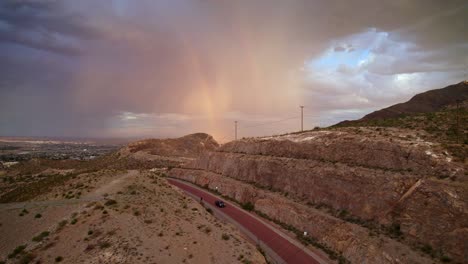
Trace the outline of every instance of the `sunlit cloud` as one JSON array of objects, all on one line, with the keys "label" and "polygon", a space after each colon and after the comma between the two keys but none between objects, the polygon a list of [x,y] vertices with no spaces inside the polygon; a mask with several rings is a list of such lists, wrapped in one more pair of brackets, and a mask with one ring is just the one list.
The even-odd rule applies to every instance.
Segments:
[{"label": "sunlit cloud", "polygon": [[[333,122],[341,121],[346,114],[354,113],[351,118],[358,118],[371,111],[399,102],[407,100],[415,94],[431,88],[443,87],[449,79],[456,83],[459,72],[453,71],[452,67],[444,68],[443,64],[428,59],[438,51],[424,51],[415,43],[400,40],[396,33],[379,31],[373,27],[362,32],[331,41],[328,48],[320,55],[307,61],[303,68],[306,75],[306,90],[318,100],[321,111],[332,110],[327,112]],[[347,51],[343,48],[337,51],[337,47],[353,47],[353,51]],[[323,106],[320,101],[328,102]],[[440,77],[444,75],[446,79]]]}]

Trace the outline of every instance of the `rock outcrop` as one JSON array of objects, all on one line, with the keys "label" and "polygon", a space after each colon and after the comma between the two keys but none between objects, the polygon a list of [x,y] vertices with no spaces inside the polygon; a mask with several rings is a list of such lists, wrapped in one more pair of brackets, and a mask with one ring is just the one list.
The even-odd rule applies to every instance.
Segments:
[{"label": "rock outcrop", "polygon": [[251,185],[204,170],[180,169],[171,170],[171,176],[213,189],[217,190],[222,194],[242,203],[252,203],[257,211],[271,217],[280,222],[291,225],[300,230],[305,230],[319,242],[342,254],[347,259],[353,263],[429,263],[430,259],[423,257],[408,246],[384,236],[369,235],[369,230],[356,224],[350,223],[324,213],[312,207],[292,201],[279,194],[257,188]]},{"label": "rock outcrop", "polygon": [[412,132],[399,129],[385,129],[391,135],[380,135],[371,129],[361,129],[345,128],[338,130],[315,131],[306,133],[264,138],[256,138],[229,142],[220,148],[219,152],[243,153],[253,155],[263,155],[298,159],[313,160],[344,164],[391,171],[407,171],[414,175],[442,175],[447,177],[460,174],[460,167],[446,162],[451,158],[448,154],[437,148],[436,144],[418,139],[408,139]]},{"label": "rock outcrop", "polygon": [[[405,131],[395,130],[392,137],[375,134],[368,130],[339,129],[326,131],[315,131],[292,135],[240,140],[225,144],[215,151],[204,153],[184,169],[173,169],[169,175],[201,184],[215,182],[229,196],[241,202],[249,201],[255,204],[255,208],[270,217],[300,229],[307,228],[319,240],[355,263],[364,263],[367,258],[369,263],[417,263],[415,256],[424,252],[440,260],[453,259],[462,263],[468,260],[468,191],[464,165],[452,162],[450,156],[437,144],[407,137]],[[383,234],[384,242],[377,243],[370,236],[376,227],[391,231]],[[328,216],[315,212],[314,207],[329,208]],[[275,192],[283,195],[281,200],[271,198],[265,192]],[[389,249],[396,247],[391,245],[397,245],[405,251]],[[347,217],[336,218],[338,214]]]},{"label": "rock outcrop", "polygon": [[215,150],[219,146],[212,136],[204,133],[195,133],[178,138],[164,139],[147,139],[131,143],[118,151],[119,157],[126,158],[128,157],[140,160],[149,160],[162,159],[176,161],[182,161],[185,159],[193,159],[205,151]]}]

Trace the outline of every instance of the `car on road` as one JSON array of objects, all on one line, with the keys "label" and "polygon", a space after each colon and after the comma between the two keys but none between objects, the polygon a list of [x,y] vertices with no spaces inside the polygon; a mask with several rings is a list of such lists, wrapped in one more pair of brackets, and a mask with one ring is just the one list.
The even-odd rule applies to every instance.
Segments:
[{"label": "car on road", "polygon": [[225,203],[224,202],[220,200],[216,200],[215,203],[216,206],[220,208],[222,208],[226,207]]}]

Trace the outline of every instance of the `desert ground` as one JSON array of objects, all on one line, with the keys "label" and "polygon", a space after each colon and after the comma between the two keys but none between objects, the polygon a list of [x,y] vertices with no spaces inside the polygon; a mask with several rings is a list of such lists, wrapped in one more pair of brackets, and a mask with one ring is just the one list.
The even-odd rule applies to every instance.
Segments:
[{"label": "desert ground", "polygon": [[[265,263],[264,258],[252,243],[248,242],[234,226],[217,219],[197,201],[187,197],[179,190],[169,185],[161,171],[115,170],[103,170],[90,173],[77,174],[67,180],[63,184],[57,185],[27,201],[0,203],[0,263],[52,263],[56,262],[71,263]],[[63,170],[62,174],[71,173]]]}]

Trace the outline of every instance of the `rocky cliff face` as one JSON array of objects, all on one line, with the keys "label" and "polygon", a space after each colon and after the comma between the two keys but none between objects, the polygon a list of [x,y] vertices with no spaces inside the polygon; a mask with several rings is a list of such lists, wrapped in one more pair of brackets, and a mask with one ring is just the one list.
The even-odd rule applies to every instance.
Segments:
[{"label": "rocky cliff face", "polygon": [[[416,263],[408,254],[386,249],[392,242],[407,245],[407,250],[422,248],[424,252],[442,260],[452,259],[462,262],[468,261],[468,227],[468,190],[464,165],[452,162],[450,156],[437,144],[423,141],[403,130],[389,131],[390,135],[382,135],[371,130],[340,129],[329,131],[317,131],[285,136],[241,140],[225,144],[216,151],[204,153],[188,167],[196,170],[173,169],[171,175],[201,184],[209,178],[220,186],[226,183],[227,194],[239,201],[253,201],[257,209],[268,215],[293,226],[313,230],[316,237],[354,262],[361,263],[367,258],[374,260],[367,263],[384,262],[385,254],[392,260],[387,263]],[[390,240],[384,243],[376,243],[368,235],[376,230],[386,230],[384,237]],[[283,194],[283,200],[265,199],[265,191]],[[325,207],[327,216],[319,219],[311,209]],[[243,182],[241,191],[235,184],[228,185],[229,179]],[[359,230],[349,222],[360,223]],[[312,226],[310,221],[317,222],[321,224]],[[305,206],[294,210],[295,206]],[[287,214],[288,210],[296,213]]]},{"label": "rocky cliff face", "polygon": [[387,218],[394,222],[399,223],[402,231],[406,236],[407,240],[416,241],[422,244],[430,245],[434,249],[441,249],[459,261],[466,263],[468,259],[468,189],[466,185],[455,182],[451,182],[432,179],[422,179],[409,190],[387,213]]},{"label": "rocky cliff face", "polygon": [[271,217],[276,220],[306,231],[320,243],[325,245],[342,254],[347,259],[353,263],[429,263],[430,259],[423,257],[408,246],[384,236],[369,235],[369,230],[358,225],[344,221],[309,206],[288,199],[280,194],[260,189],[251,185],[207,171],[186,169],[172,169],[171,176],[213,189],[217,189],[222,194],[242,203],[251,202],[257,211]]},{"label": "rocky cliff face", "polygon": [[131,143],[118,151],[119,156],[123,158],[132,158],[140,160],[148,160],[163,159],[173,161],[184,161],[184,159],[193,159],[205,151],[215,150],[219,146],[212,136],[204,133],[198,133],[192,134],[183,137],[170,139],[147,139]]},{"label": "rocky cliff face", "polygon": [[263,155],[299,159],[323,161],[334,163],[338,162],[352,166],[359,166],[384,170],[397,171],[407,171],[414,175],[431,175],[448,176],[460,175],[461,168],[446,161],[452,158],[434,143],[422,140],[410,130],[386,128],[385,133],[376,133],[375,129],[365,128],[356,129],[352,128],[343,128],[345,129],[319,131],[275,137],[247,139],[230,142],[222,146],[218,151],[223,152],[242,153],[254,155]]},{"label": "rocky cliff face", "polygon": [[[345,209],[355,215],[365,219],[373,219],[378,217],[380,212],[388,211],[389,205],[395,204],[398,200],[418,179],[408,174],[395,173],[360,167],[351,167],[345,164],[333,163],[310,160],[260,156],[232,153],[211,152],[203,155],[197,162],[197,167],[209,171],[224,175],[243,181],[255,184],[267,189],[280,191],[313,204],[325,204],[338,209]],[[375,199],[376,195],[380,199]]]}]

